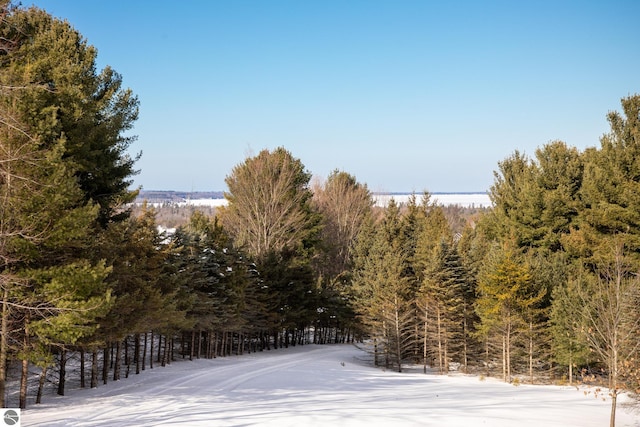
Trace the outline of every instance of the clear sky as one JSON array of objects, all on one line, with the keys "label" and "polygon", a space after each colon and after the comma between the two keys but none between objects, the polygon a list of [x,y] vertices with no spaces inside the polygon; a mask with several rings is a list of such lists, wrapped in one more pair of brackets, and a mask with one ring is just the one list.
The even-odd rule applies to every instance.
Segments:
[{"label": "clear sky", "polygon": [[98,67],[109,65],[123,75],[124,83],[140,98],[140,116],[133,133],[139,136],[131,152],[142,152],[135,184],[147,190],[226,190],[225,178],[236,164],[266,148],[285,147],[315,175],[323,179],[334,169],[345,170],[374,191],[431,192],[485,191],[492,185],[497,164],[516,150],[534,156],[535,149],[557,138],[581,149],[599,145],[599,137],[608,130],[607,111],[620,109],[620,99],[640,92],[640,1],[553,1],[303,0],[101,1],[83,0],[32,0],[35,5],[69,21],[99,52]]}]

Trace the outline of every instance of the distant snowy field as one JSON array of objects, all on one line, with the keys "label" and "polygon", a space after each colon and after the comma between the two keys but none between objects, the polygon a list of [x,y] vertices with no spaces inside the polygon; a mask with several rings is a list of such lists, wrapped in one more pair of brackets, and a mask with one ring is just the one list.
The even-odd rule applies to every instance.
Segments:
[{"label": "distant snowy field", "polygon": [[[435,201],[437,204],[446,206],[453,205],[458,205],[462,207],[470,207],[483,208],[492,206],[488,193],[443,193],[441,194],[431,194],[431,201]],[[409,200],[412,194],[374,194],[373,196],[376,206],[386,207],[392,197],[398,204],[406,204]],[[193,205],[194,206],[205,206],[216,207],[228,204],[225,198],[210,199],[192,199],[173,203],[174,205],[181,206]],[[422,199],[422,194],[416,194],[416,199],[419,204]],[[159,205],[162,203],[150,203],[153,205]]]},{"label": "distant snowy field", "polygon": [[[413,372],[399,373],[372,367],[370,355],[351,344],[318,346],[310,345],[213,360],[177,361],[164,368],[158,367],[95,389],[69,391],[66,397],[46,395],[42,405],[33,406],[22,412],[22,426],[61,427],[78,426],[179,426],[183,427],[238,426],[425,426],[469,427],[480,426],[504,427],[607,426],[609,421],[610,402],[593,396],[588,388],[521,385],[517,387],[490,378],[480,382],[479,378],[458,374],[450,376],[424,375],[416,368]],[[619,408],[616,426],[640,427],[639,415]]]}]

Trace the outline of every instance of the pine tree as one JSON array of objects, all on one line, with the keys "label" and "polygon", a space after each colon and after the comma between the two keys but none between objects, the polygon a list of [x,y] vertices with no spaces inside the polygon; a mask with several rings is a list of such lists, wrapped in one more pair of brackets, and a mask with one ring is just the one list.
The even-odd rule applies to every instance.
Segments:
[{"label": "pine tree", "polygon": [[420,291],[423,299],[427,302],[432,319],[433,339],[437,356],[439,373],[449,373],[449,365],[454,355],[454,351],[459,356],[463,356],[458,360],[464,360],[464,356],[459,350],[464,348],[465,335],[464,324],[464,314],[466,275],[460,258],[454,246],[442,240],[434,252],[430,264],[424,274],[425,278]]},{"label": "pine tree", "polygon": [[84,203],[93,202],[100,206],[99,221],[103,226],[126,215],[126,211],[122,212],[117,210],[125,203],[133,200],[135,193],[129,190],[129,178],[136,172],[133,168],[136,158],[131,158],[127,151],[135,138],[124,133],[131,129],[138,115],[138,100],[129,89],[122,88],[122,77],[108,66],[98,72],[96,66],[97,50],[65,21],[54,18],[45,11],[33,7],[28,9],[17,8],[6,18],[3,37],[15,41],[19,46],[5,62],[2,73],[11,76],[18,76],[26,82],[38,82],[22,94],[18,107],[35,136],[43,145],[54,144],[61,138],[65,138],[64,155],[66,161],[74,164],[74,174],[84,195]]},{"label": "pine tree", "polygon": [[581,318],[582,307],[575,303],[577,290],[575,289],[576,281],[566,278],[564,283],[554,288],[552,296],[553,300],[550,313],[550,329],[553,339],[552,344],[554,360],[567,367],[567,374],[569,385],[573,385],[574,368],[585,365],[590,359],[591,352],[589,350],[588,344],[581,333],[583,325]]},{"label": "pine tree", "polygon": [[479,275],[477,304],[476,309],[480,318],[481,324],[479,329],[486,339],[493,337],[499,338],[502,353],[503,381],[511,382],[512,372],[512,354],[518,330],[526,323],[525,316],[526,312],[542,300],[546,293],[546,289],[538,290],[531,289],[531,278],[529,267],[521,261],[512,248],[495,246],[491,251]]},{"label": "pine tree", "polygon": [[[109,269],[91,248],[95,239],[90,238],[97,224],[102,226],[122,216],[118,209],[133,196],[127,178],[133,174],[133,160],[125,153],[132,138],[122,136],[137,116],[137,101],[129,91],[121,90],[121,78],[109,68],[96,75],[95,52],[67,22],[56,19],[36,8],[25,9],[9,6],[4,2],[1,11],[2,65],[0,69],[0,122],[2,126],[2,208],[0,252],[4,262],[0,267],[3,287],[3,339],[0,346],[0,394],[4,400],[5,368],[8,355],[7,341],[10,330],[24,330],[22,355],[41,361],[49,343],[65,347],[90,334],[95,325],[95,316],[107,306],[109,291],[102,279]],[[24,321],[23,329],[15,326],[5,330],[8,321]],[[83,280],[84,286],[71,286],[68,277]],[[24,371],[30,361],[24,360],[22,365]],[[58,325],[53,329],[42,325]]]},{"label": "pine tree", "polygon": [[[411,353],[413,347],[414,315],[412,293],[405,273],[406,265],[406,258],[399,244],[400,218],[398,206],[392,201],[385,210],[385,214],[381,221],[375,225],[374,234],[370,235],[371,231],[366,228],[360,231],[365,235],[359,242],[360,247],[356,261],[353,283],[354,292],[356,296],[356,309],[369,332],[376,342],[383,345],[386,367],[390,366],[392,361],[400,372],[403,358]],[[361,246],[366,243],[371,243],[370,247],[365,248]]]}]

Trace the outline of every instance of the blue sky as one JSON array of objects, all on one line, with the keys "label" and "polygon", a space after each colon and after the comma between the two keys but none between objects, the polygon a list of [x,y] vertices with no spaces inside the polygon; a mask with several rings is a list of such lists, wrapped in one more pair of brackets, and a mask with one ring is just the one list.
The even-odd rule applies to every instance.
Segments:
[{"label": "blue sky", "polygon": [[226,190],[224,180],[234,166],[265,148],[285,147],[315,175],[324,179],[333,169],[345,170],[374,191],[431,192],[485,191],[491,186],[499,162],[517,150],[533,156],[537,148],[557,138],[581,149],[599,145],[599,137],[608,130],[607,111],[620,109],[620,99],[640,92],[639,1],[372,1],[282,1],[278,0],[136,1],[36,0],[32,3],[71,23],[99,52],[98,67],[109,65],[123,75],[124,83],[140,98],[140,117],[133,132],[139,137],[131,152],[143,151],[134,184],[148,190]]}]

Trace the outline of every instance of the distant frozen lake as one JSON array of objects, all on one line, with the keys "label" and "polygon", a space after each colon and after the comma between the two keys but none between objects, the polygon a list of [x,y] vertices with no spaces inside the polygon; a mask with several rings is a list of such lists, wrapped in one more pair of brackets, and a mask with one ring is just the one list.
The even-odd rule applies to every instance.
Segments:
[{"label": "distant frozen lake", "polygon": [[[435,193],[431,195],[431,200],[440,205],[448,206],[453,205],[458,205],[462,207],[472,207],[483,208],[492,206],[488,193]],[[377,193],[373,195],[376,206],[385,207],[392,198],[399,204],[407,204],[411,196],[411,193],[403,193],[385,194]],[[227,205],[226,199],[222,198],[210,199],[193,199],[176,203],[179,206],[191,205],[196,206],[209,206],[213,207]],[[420,204],[422,199],[422,194],[416,194],[417,203]]]},{"label": "distant frozen lake", "polygon": [[[462,207],[491,207],[492,205],[488,193],[435,193],[430,195],[432,201],[439,205],[449,206],[452,205],[458,205]],[[376,202],[376,206],[385,207],[392,198],[399,204],[407,204],[412,194],[374,194],[374,199]],[[417,204],[420,204],[422,200],[422,194],[415,194]]]}]

